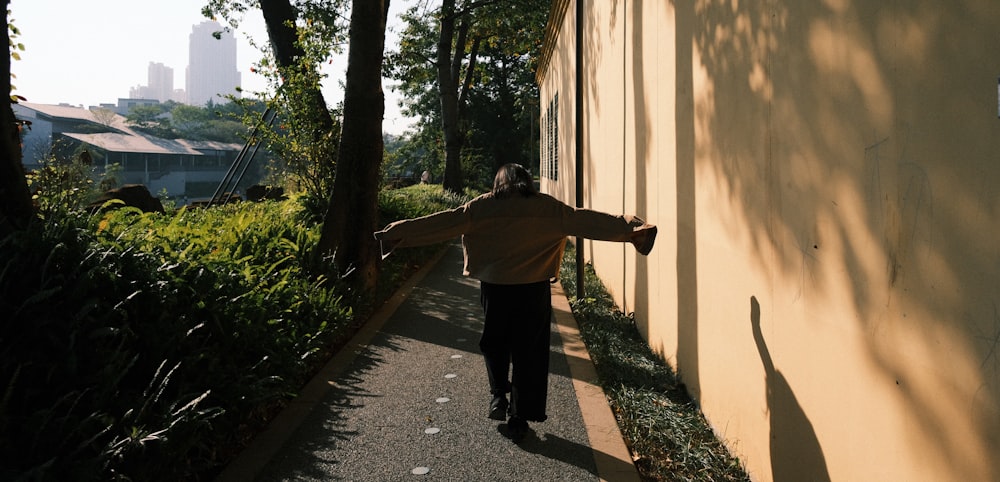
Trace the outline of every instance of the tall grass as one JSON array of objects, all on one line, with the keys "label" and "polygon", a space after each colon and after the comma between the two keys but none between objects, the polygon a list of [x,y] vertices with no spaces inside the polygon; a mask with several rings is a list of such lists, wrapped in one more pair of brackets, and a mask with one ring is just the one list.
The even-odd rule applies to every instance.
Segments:
[{"label": "tall grass", "polygon": [[[584,280],[587,299],[570,298],[570,303],[584,340],[623,435],[642,478],[649,481],[750,481],[740,461],[730,455],[726,447],[720,442],[672,369],[651,350],[636,328],[634,319],[620,311],[597,277],[592,266],[587,265]],[[568,293],[576,293],[576,272],[574,248],[568,245],[561,270],[561,281]]]},{"label": "tall grass", "polygon": [[439,211],[456,207],[472,199],[477,193],[471,190],[467,190],[462,194],[456,194],[442,189],[440,185],[420,184],[398,189],[384,190],[380,192],[379,202],[382,225],[398,220],[419,217]]},{"label": "tall grass", "polygon": [[[200,210],[181,209],[161,215],[125,208],[95,216],[61,207],[60,202],[44,202],[43,221],[0,241],[0,480],[128,480],[161,481],[210,479],[287,402],[355,327],[349,325],[358,302],[334,275],[317,277],[312,252],[320,230],[297,199],[281,202],[245,203]],[[423,186],[383,194],[387,219],[425,214],[457,205],[467,199],[446,194],[439,188]],[[406,257],[394,257],[383,272],[389,289],[431,252],[407,249]]]}]

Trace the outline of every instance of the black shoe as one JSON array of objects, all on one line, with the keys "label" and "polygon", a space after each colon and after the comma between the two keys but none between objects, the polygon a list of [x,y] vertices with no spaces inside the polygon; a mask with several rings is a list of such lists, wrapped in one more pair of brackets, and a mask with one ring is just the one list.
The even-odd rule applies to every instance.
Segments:
[{"label": "black shoe", "polygon": [[511,417],[507,424],[507,428],[510,439],[515,443],[519,443],[524,440],[529,429],[528,423],[523,419],[516,417]]},{"label": "black shoe", "polygon": [[496,395],[491,401],[489,408],[489,418],[495,420],[503,421],[506,417],[508,408],[508,402],[505,395]]}]

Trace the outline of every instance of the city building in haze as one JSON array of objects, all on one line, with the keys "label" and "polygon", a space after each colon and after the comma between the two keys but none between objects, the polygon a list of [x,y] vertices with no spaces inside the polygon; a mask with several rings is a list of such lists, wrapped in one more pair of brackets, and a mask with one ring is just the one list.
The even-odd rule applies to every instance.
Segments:
[{"label": "city building in haze", "polygon": [[156,105],[160,103],[159,99],[140,98],[134,96],[136,91],[132,88],[133,96],[129,98],[119,98],[117,104],[109,105],[102,105],[102,107],[108,108],[123,116],[127,116],[135,106],[143,106]]},{"label": "city building in haze", "polygon": [[137,99],[155,99],[161,102],[165,102],[171,100],[182,102],[183,100],[175,96],[174,83],[174,69],[161,63],[154,62],[150,62],[148,69],[148,84],[144,86],[142,85],[130,89],[130,98]]},{"label": "city building in haze", "polygon": [[[210,100],[216,104],[229,102],[224,96],[231,94],[239,96],[237,88],[241,86],[241,74],[237,69],[237,42],[232,32],[225,31],[219,23],[212,21],[207,21],[194,25],[189,38],[189,62],[186,73],[186,83],[187,105],[203,106]],[[219,32],[219,38],[214,37]]]}]

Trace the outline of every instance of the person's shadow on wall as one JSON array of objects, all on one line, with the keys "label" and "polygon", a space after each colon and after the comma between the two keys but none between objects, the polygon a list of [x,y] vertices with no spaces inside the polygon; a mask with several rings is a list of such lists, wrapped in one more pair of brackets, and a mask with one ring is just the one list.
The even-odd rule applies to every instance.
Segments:
[{"label": "person's shadow on wall", "polygon": [[830,480],[824,455],[811,423],[799,404],[790,386],[780,371],[776,370],[763,337],[760,326],[761,317],[759,301],[755,297],[751,297],[751,322],[753,337],[766,372],[767,405],[770,423],[770,457],[773,480],[777,482],[824,481]]}]

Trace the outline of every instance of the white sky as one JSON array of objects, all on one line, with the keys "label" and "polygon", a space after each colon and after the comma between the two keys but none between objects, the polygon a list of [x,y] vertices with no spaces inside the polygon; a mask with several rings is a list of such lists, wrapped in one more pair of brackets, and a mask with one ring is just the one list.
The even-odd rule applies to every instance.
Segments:
[{"label": "white sky", "polygon": [[[22,35],[14,41],[24,44],[21,61],[12,61],[13,83],[16,87],[15,93],[34,103],[51,104],[65,103],[87,107],[104,103],[117,103],[117,99],[128,97],[130,88],[148,84],[147,71],[150,62],[160,62],[174,70],[174,88],[184,88],[184,76],[188,61],[189,35],[194,25],[206,20],[200,12],[207,0],[10,0],[10,18]],[[249,11],[236,32],[238,64],[244,91],[263,91],[266,86],[264,78],[249,71],[252,64],[262,56],[247,40],[248,36],[260,45],[267,44],[266,32],[260,11]],[[346,67],[346,51],[323,68],[329,76],[324,80],[324,97],[332,106],[343,99],[341,87]],[[410,126],[411,120],[403,117],[397,104],[399,97],[391,88],[391,82],[384,82],[386,109],[383,131],[399,135]],[[390,3],[390,23],[386,49],[395,49],[395,36],[391,31],[398,26],[398,15],[409,1],[395,0]]]}]

